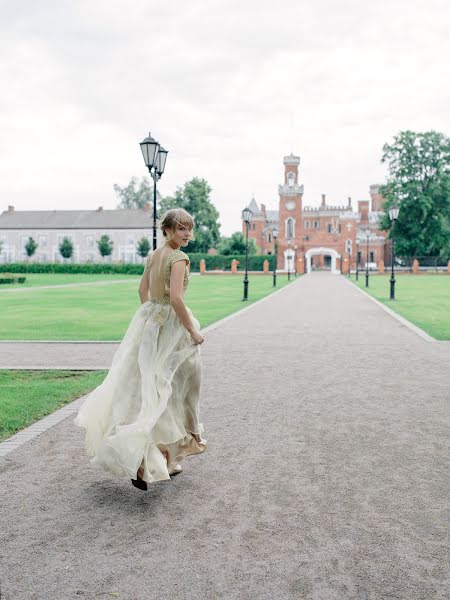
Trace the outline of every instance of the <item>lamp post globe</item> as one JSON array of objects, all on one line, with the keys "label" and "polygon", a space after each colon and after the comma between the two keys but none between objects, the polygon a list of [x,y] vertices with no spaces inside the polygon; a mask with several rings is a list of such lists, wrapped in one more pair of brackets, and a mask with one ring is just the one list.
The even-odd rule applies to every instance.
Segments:
[{"label": "lamp post globe", "polygon": [[277,267],[278,245],[278,238],[279,232],[277,228],[272,229],[272,233],[274,241],[274,258],[273,279],[273,287],[276,287]]},{"label": "lamp post globe", "polygon": [[251,220],[253,214],[250,208],[246,207],[242,212],[242,218],[246,225],[246,261],[245,268],[244,285],[244,289],[243,302],[248,300],[248,242],[248,235],[249,227]]},{"label": "lamp post globe", "polygon": [[393,300],[395,299],[395,278],[394,273],[395,249],[395,224],[398,217],[399,211],[399,207],[394,204],[389,210],[389,216],[391,221],[392,227],[392,232],[391,255],[391,267],[390,290],[390,299]]},{"label": "lamp post globe", "polygon": [[157,246],[157,210],[156,206],[157,194],[157,182],[161,177],[164,172],[168,151],[163,148],[149,133],[148,137],[143,140],[140,144],[141,149],[145,164],[154,182],[153,207],[153,250],[155,250]]}]

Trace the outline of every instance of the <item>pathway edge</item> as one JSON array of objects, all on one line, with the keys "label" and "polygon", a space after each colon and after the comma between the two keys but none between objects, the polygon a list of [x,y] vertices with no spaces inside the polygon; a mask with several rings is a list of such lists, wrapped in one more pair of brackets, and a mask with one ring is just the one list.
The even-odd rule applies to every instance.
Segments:
[{"label": "pathway edge", "polygon": [[[88,394],[86,394],[37,421],[28,427],[18,432],[4,441],[0,443],[0,458],[4,457],[37,437],[76,412]],[[202,335],[211,331],[221,326],[228,321],[245,312],[262,302],[289,288],[291,285],[286,285],[281,288],[247,306],[208,326],[201,330]],[[38,370],[59,370],[40,367]],[[17,367],[10,370],[34,370],[32,369],[21,369]],[[87,369],[68,369],[66,370],[89,370]],[[301,276],[297,281],[301,281]],[[90,369],[94,371],[99,369]],[[117,344],[121,343],[118,340]]]}]

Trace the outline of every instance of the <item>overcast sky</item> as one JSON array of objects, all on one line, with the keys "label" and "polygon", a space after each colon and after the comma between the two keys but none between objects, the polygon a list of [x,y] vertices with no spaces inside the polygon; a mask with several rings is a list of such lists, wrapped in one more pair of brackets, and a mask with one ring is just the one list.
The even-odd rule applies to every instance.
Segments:
[{"label": "overcast sky", "polygon": [[194,176],[206,178],[212,188],[212,200],[220,212],[221,231],[225,236],[240,228],[240,212],[253,196],[272,210],[278,208],[277,186],[283,179],[283,156],[292,151],[301,157],[300,182],[304,184],[304,205],[318,205],[323,192],[329,204],[346,204],[350,195],[355,209],[359,200],[369,198],[369,185],[385,181],[386,169],[380,162],[383,145],[402,129],[421,131],[433,129],[449,134],[450,81],[448,65],[450,54],[450,10],[448,0],[342,0],[286,1],[246,0],[172,0],[166,3],[137,0],[25,0],[1,1],[0,29],[0,122],[0,212],[12,204],[18,210],[116,208],[117,201],[112,184],[126,185],[131,177],[147,175],[138,143],[150,132],[170,151],[159,189],[166,196]]}]

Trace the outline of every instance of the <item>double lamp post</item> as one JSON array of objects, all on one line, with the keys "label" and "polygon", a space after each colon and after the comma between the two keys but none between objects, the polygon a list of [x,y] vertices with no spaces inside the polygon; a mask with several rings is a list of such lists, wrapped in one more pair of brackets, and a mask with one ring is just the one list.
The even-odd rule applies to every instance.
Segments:
[{"label": "double lamp post", "polygon": [[157,210],[156,206],[157,194],[157,182],[161,177],[164,172],[168,151],[163,148],[149,133],[148,137],[143,140],[140,144],[145,164],[147,167],[154,182],[153,215],[153,250],[155,250],[157,246],[157,227],[156,223],[157,217]]}]

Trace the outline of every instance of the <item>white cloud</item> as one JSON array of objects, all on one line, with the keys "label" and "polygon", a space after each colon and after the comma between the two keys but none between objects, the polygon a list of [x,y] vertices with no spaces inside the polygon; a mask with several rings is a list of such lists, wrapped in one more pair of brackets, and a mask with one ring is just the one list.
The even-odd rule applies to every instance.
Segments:
[{"label": "white cloud", "polygon": [[345,204],[349,194],[355,201],[368,197],[369,184],[384,180],[384,167],[380,166],[381,148],[401,129],[448,131],[449,86],[447,72],[449,9],[443,0],[376,2],[316,0],[313,4],[291,0],[279,3],[244,0],[174,2],[164,5],[143,1],[43,1],[3,4],[1,24],[0,73],[1,86],[0,192],[4,207],[12,203],[19,209],[115,207],[114,182],[126,184],[132,175],[146,174],[137,143],[150,131],[170,150],[165,174],[159,185],[162,193],[171,193],[193,175],[207,178],[213,189],[213,200],[220,211],[223,234],[240,229],[240,211],[253,194],[270,208],[277,208],[277,186],[282,177],[282,156],[292,150],[301,156],[301,175],[305,188],[304,204],[319,204],[321,192],[334,204]]}]

